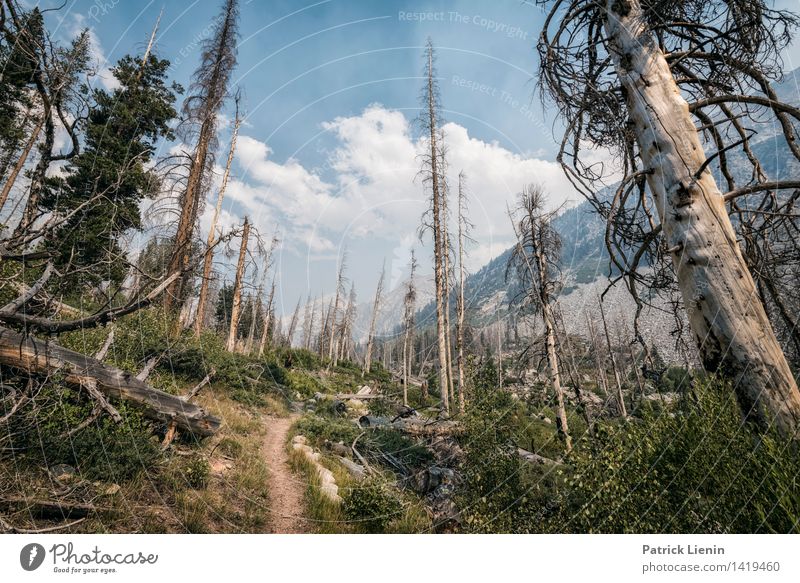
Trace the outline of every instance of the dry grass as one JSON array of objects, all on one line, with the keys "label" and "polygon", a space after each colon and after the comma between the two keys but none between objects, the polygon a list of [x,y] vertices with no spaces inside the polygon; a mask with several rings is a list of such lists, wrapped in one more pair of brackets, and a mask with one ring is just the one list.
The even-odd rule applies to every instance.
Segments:
[{"label": "dry grass", "polygon": [[[223,391],[217,392],[210,388],[197,399],[199,403],[224,421],[218,435],[199,443],[180,438],[156,463],[131,480],[120,484],[80,481],[75,491],[63,498],[91,502],[103,510],[72,528],[72,532],[158,533],[245,532],[260,532],[267,526],[270,513],[267,488],[268,469],[261,456],[261,445],[264,429],[260,421],[261,412],[252,411],[228,397]],[[45,470],[26,468],[17,472],[12,458],[0,464],[0,493],[11,496],[54,500],[53,485]],[[59,523],[32,519],[25,508],[2,510],[6,520],[18,528],[39,528],[51,526]],[[276,403],[270,408],[270,412],[285,410]]]}]

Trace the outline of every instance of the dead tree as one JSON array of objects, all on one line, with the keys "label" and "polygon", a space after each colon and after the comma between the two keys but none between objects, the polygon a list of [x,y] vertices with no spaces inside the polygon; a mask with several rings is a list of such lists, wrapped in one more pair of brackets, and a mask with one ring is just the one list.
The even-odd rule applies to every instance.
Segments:
[{"label": "dead tree", "polygon": [[[207,248],[212,248],[217,235],[217,224],[222,207],[225,192],[230,174],[231,166],[233,161],[238,133],[241,123],[239,112],[239,94],[236,98],[236,113],[228,156],[209,231],[207,243]],[[206,254],[203,267],[203,271],[194,327],[195,335],[199,337],[205,324],[206,308],[213,261],[213,254]]]},{"label": "dead tree", "polygon": [[466,253],[465,248],[466,242],[469,237],[469,231],[472,226],[466,215],[467,207],[466,177],[463,171],[459,173],[458,194],[458,268],[459,272],[457,306],[456,337],[458,385],[457,383],[459,412],[463,414],[465,410],[465,365],[464,342],[465,309],[465,292],[464,288],[466,272],[464,262]]},{"label": "dead tree", "polygon": [[403,324],[404,335],[403,338],[403,370],[402,374],[403,380],[403,404],[408,407],[408,389],[410,378],[412,350],[413,346],[413,336],[416,305],[416,299],[415,274],[417,266],[417,261],[412,248],[410,264],[410,274],[404,297]]},{"label": "dead tree", "polygon": [[312,350],[313,336],[316,312],[316,299],[312,299],[310,293],[306,303],[304,314],[303,329],[303,347],[307,350]]},{"label": "dead tree", "polygon": [[196,405],[184,401],[179,397],[151,388],[142,381],[121,370],[104,364],[93,358],[62,347],[52,342],[47,342],[0,327],[0,364],[8,367],[44,377],[56,374],[64,375],[64,381],[68,384],[82,388],[114,415],[116,410],[106,401],[107,397],[125,400],[149,418],[166,423],[175,422],[179,428],[203,437],[214,434],[220,428],[220,420]]},{"label": "dead tree", "polygon": [[[448,397],[453,403],[456,398],[454,387],[454,378],[452,364],[452,348],[450,319],[451,309],[452,274],[451,255],[452,249],[448,226],[450,217],[449,208],[449,188],[446,180],[443,180],[442,213],[441,223],[443,231],[442,236],[443,245],[444,295],[444,315],[445,341],[447,349],[447,372],[448,384],[447,391]],[[443,174],[445,166],[444,148],[442,147],[440,164]]]},{"label": "dead tree", "polygon": [[[181,211],[167,273],[185,272],[190,260],[195,227],[204,195],[204,188],[213,158],[213,153],[216,142],[216,127],[219,113],[228,94],[228,84],[236,64],[238,25],[238,0],[225,0],[221,14],[213,23],[212,34],[203,42],[200,66],[195,72],[190,95],[185,101],[183,110],[185,121],[182,130],[186,139],[195,138],[194,152],[191,156],[186,187],[180,199]],[[169,288],[164,305],[168,310],[184,301],[190,274],[185,274]]]},{"label": "dead tree", "polygon": [[440,128],[442,121],[439,89],[435,69],[435,52],[431,39],[427,43],[425,57],[425,84],[422,97],[424,112],[419,119],[427,142],[421,173],[430,191],[429,226],[425,220],[422,227],[432,229],[434,253],[434,269],[439,370],[439,382],[444,413],[449,415],[450,411],[448,347],[447,341],[445,297],[447,293],[446,280],[445,253],[447,253],[444,226],[445,217],[443,207],[446,190],[445,181],[443,142],[443,138]]},{"label": "dead tree", "polygon": [[507,279],[513,269],[521,284],[521,292],[512,300],[523,309],[540,316],[545,328],[546,354],[551,384],[557,403],[557,426],[559,435],[564,442],[567,451],[571,451],[571,437],[569,431],[556,347],[556,324],[554,314],[555,299],[560,287],[558,261],[561,244],[560,237],[550,223],[556,212],[548,212],[544,210],[546,202],[544,191],[538,185],[529,185],[519,194],[517,208],[509,213],[517,240],[510,257],[506,273]]},{"label": "dead tree", "polygon": [[293,341],[298,323],[301,304],[301,298],[298,298],[298,300],[290,321],[287,333],[287,345],[290,349],[293,345]]},{"label": "dead tree", "polygon": [[250,223],[246,216],[243,225],[243,229],[238,261],[237,266],[233,293],[230,325],[226,348],[230,352],[235,352],[241,308],[241,299],[244,276],[248,242],[250,231]]},{"label": "dead tree", "polygon": [[348,301],[345,307],[339,332],[337,341],[338,349],[338,354],[337,361],[346,359],[350,356],[350,352],[352,343],[352,333],[356,312],[356,296],[354,284],[351,283],[351,288],[348,297]]},{"label": "dead tree", "polygon": [[[781,74],[780,53],[792,38],[799,19],[789,12],[771,9],[761,0],[670,4],[643,10],[639,0],[553,1],[539,41],[541,87],[558,103],[566,131],[558,158],[572,182],[608,220],[607,245],[613,261],[637,302],[637,317],[645,301],[636,293],[639,285],[655,288],[678,287],[704,369],[729,378],[744,415],[764,428],[774,424],[785,436],[796,434],[800,420],[800,393],[764,306],[791,342],[797,341],[797,320],[787,305],[797,305],[796,269],[800,259],[795,204],[800,181],[769,176],[757,155],[758,129],[771,119],[780,130],[774,141],[800,161],[795,129],[800,110],[781,101],[770,83]],[[622,179],[608,199],[597,193],[608,175],[587,156],[587,144],[613,149],[621,162]],[[642,341],[637,319],[633,332]],[[637,269],[648,262],[652,270]],[[720,189],[715,173],[725,186]]]},{"label": "dead tree", "polygon": [[266,308],[263,313],[262,320],[262,334],[260,340],[258,354],[259,357],[263,356],[265,349],[271,338],[274,338],[274,302],[276,287],[276,282],[274,276],[273,278]]},{"label": "dead tree", "polygon": [[346,281],[345,274],[347,259],[347,252],[345,251],[339,264],[337,274],[335,295],[332,308],[329,312],[329,322],[328,357],[331,364],[335,366],[338,356],[337,346],[338,316],[341,297],[344,293],[344,286]]},{"label": "dead tree", "polygon": [[619,369],[610,336],[604,310],[602,299],[598,297],[598,302],[609,358],[611,363],[617,390],[616,398],[620,415],[624,418],[627,418],[627,411],[624,398],[623,387]]},{"label": "dead tree", "polygon": [[373,351],[375,336],[375,329],[383,291],[386,271],[384,263],[376,290],[368,335],[364,364],[363,371],[365,375],[369,373],[371,368]]}]

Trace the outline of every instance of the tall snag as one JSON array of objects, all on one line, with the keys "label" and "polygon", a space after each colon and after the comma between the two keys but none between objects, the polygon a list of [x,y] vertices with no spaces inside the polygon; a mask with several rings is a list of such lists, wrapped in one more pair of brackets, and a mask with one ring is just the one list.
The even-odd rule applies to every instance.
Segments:
[{"label": "tall snag", "polygon": [[[236,113],[228,156],[209,231],[207,243],[207,248],[212,249],[217,235],[216,231],[218,222],[234,156],[237,138],[241,123],[239,112],[239,94],[236,98]],[[213,253],[207,253],[204,260],[203,271],[194,327],[195,336],[199,337],[205,324],[206,306],[213,262]]]},{"label": "tall snag", "polygon": [[410,263],[410,274],[404,297],[403,324],[404,333],[402,350],[403,358],[403,401],[404,405],[408,406],[408,391],[411,369],[411,363],[413,351],[413,343],[414,319],[416,307],[416,299],[415,274],[417,266],[417,261],[414,252],[412,248]]},{"label": "tall snag", "polygon": [[375,336],[375,329],[383,291],[386,271],[384,263],[376,290],[368,335],[363,371],[364,374],[369,374],[371,367]]},{"label": "tall snag", "polygon": [[209,167],[213,160],[218,115],[228,94],[228,84],[237,59],[238,13],[238,0],[225,0],[222,12],[213,25],[213,31],[210,37],[203,41],[201,63],[195,72],[190,96],[185,100],[183,111],[186,122],[182,129],[186,138],[196,137],[194,152],[191,158],[186,188],[180,200],[181,212],[175,237],[173,251],[168,267],[168,274],[182,272],[181,276],[167,291],[165,306],[167,310],[184,301],[191,275],[185,272],[190,261],[194,231],[204,192],[204,184],[208,177]]},{"label": "tall snag", "polygon": [[230,324],[228,337],[226,347],[228,351],[234,352],[236,348],[236,342],[238,334],[238,329],[241,312],[241,298],[243,283],[248,242],[250,231],[250,224],[248,218],[245,216],[240,248],[233,293]]},{"label": "tall snag", "polygon": [[465,295],[464,288],[466,271],[464,266],[466,241],[469,237],[469,230],[472,226],[466,215],[467,206],[466,177],[463,171],[459,173],[458,192],[458,282],[457,309],[456,334],[457,366],[458,385],[457,383],[459,413],[465,413],[465,357],[464,353]]},{"label": "tall snag", "polygon": [[450,411],[448,347],[447,343],[445,301],[446,287],[446,270],[445,266],[446,240],[444,228],[443,203],[445,193],[444,180],[442,135],[440,130],[441,118],[441,107],[439,99],[439,91],[435,68],[435,52],[431,39],[426,44],[425,63],[425,73],[426,83],[422,91],[423,113],[420,117],[420,122],[428,142],[426,154],[423,158],[423,166],[421,171],[430,191],[430,204],[429,211],[431,222],[429,226],[433,233],[438,358],[438,373],[443,411],[449,415]]},{"label": "tall snag", "polygon": [[560,237],[550,223],[555,213],[545,211],[545,194],[539,185],[529,185],[519,194],[517,209],[509,213],[517,240],[507,265],[507,277],[512,268],[519,279],[522,289],[514,301],[524,309],[541,316],[545,329],[546,354],[551,385],[557,402],[557,426],[559,435],[565,444],[568,453],[572,446],[568,427],[558,359],[556,352],[556,323],[554,313],[555,297],[560,288],[557,265],[561,244]]}]

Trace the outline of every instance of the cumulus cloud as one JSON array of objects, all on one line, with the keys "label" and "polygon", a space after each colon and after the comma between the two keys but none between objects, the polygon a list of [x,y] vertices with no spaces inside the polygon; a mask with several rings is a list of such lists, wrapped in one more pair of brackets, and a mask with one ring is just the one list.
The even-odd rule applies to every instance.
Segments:
[{"label": "cumulus cloud", "polygon": [[[281,224],[287,244],[296,251],[317,257],[335,254],[345,240],[357,257],[360,245],[372,245],[379,240],[390,247],[409,249],[427,205],[426,196],[418,171],[424,143],[412,134],[410,123],[403,113],[374,103],[358,115],[337,118],[322,125],[334,137],[336,145],[329,154],[323,170],[309,170],[297,159],[278,161],[269,145],[251,136],[240,136],[237,157],[244,174],[230,189],[230,194],[248,214],[262,215]],[[556,163],[508,150],[496,142],[486,142],[470,136],[467,128],[451,122],[444,127],[448,152],[450,192],[455,193],[458,173],[463,169],[467,175],[471,217],[476,226],[472,236],[477,242],[471,252],[470,268],[476,269],[511,245],[513,237],[505,210],[524,185],[531,182],[541,183],[549,190],[553,207],[577,196]],[[324,170],[334,177],[326,181],[320,175]]]}]

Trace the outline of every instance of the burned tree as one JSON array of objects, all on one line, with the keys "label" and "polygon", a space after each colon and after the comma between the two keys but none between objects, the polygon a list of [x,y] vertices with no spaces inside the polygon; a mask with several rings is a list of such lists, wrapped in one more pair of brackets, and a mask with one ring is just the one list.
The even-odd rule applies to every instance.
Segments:
[{"label": "burned tree", "polygon": [[246,216],[244,222],[234,285],[231,312],[229,331],[226,346],[227,350],[231,352],[235,352],[241,308],[241,299],[248,243],[250,231],[250,224]]},{"label": "burned tree", "polygon": [[[770,9],[763,0],[692,2],[617,0],[597,3],[586,0],[546,2],[551,8],[538,44],[541,59],[540,82],[545,92],[558,104],[566,129],[558,158],[572,182],[608,220],[607,242],[614,267],[621,272],[641,311],[644,300],[636,293],[639,285],[662,289],[673,284],[679,290],[704,368],[729,378],[744,414],[764,427],[774,423],[785,436],[795,434],[800,420],[800,393],[764,306],[780,330],[794,342],[796,318],[786,306],[797,303],[796,273],[799,256],[795,204],[800,181],[770,174],[758,154],[758,124],[772,118],[780,130],[771,151],[778,146],[794,159],[800,159],[795,130],[800,110],[781,102],[771,83],[781,75],[780,51],[789,43],[798,21],[792,13]],[[620,159],[621,182],[605,197],[599,187],[610,175],[587,157],[587,145],[611,149]],[[651,271],[637,269],[649,262]]]},{"label": "burned tree", "polygon": [[[218,222],[234,156],[238,133],[241,123],[241,119],[239,115],[239,94],[236,98],[236,112],[229,152],[210,227],[207,242],[207,248],[212,248],[217,235],[217,222]],[[209,253],[205,257],[194,328],[195,335],[199,337],[201,333],[205,322],[206,306],[213,262],[213,254]]]},{"label": "burned tree", "polygon": [[384,263],[376,290],[368,335],[366,351],[363,370],[364,374],[369,374],[371,367],[375,336],[375,330],[380,304],[382,297],[386,271]]},{"label": "burned tree", "polygon": [[464,287],[466,270],[464,264],[466,242],[469,238],[469,231],[472,225],[466,215],[467,206],[466,177],[463,171],[459,173],[458,194],[458,283],[456,337],[458,388],[458,405],[460,414],[465,412],[465,357],[464,353],[465,297]]},{"label": "burned tree", "polygon": [[326,321],[328,325],[328,358],[334,366],[338,360],[338,346],[337,342],[338,338],[338,316],[340,309],[341,300],[344,293],[346,280],[345,273],[347,262],[347,253],[345,249],[337,271],[335,296],[333,300],[332,306],[329,310]]},{"label": "burned tree", "polygon": [[410,379],[411,363],[413,351],[413,338],[415,321],[416,299],[415,274],[417,266],[417,261],[412,248],[410,263],[410,273],[404,297],[403,320],[403,345],[402,349],[403,359],[403,370],[402,374],[403,382],[403,404],[408,407],[408,388]]},{"label": "burned tree", "polygon": [[447,272],[445,255],[448,253],[446,232],[444,224],[446,220],[444,202],[446,195],[443,140],[440,97],[435,68],[435,52],[431,39],[426,44],[425,61],[425,75],[426,81],[422,93],[423,111],[419,119],[427,143],[421,172],[425,183],[430,192],[429,208],[423,221],[423,228],[429,228],[432,232],[434,252],[434,270],[436,305],[436,320],[438,345],[438,375],[443,409],[446,414],[450,414],[449,374],[446,303],[447,287]]},{"label": "burned tree", "polygon": [[[189,171],[185,189],[180,199],[180,216],[174,241],[173,251],[168,268],[169,273],[184,272],[190,261],[194,232],[204,195],[204,189],[213,161],[218,115],[227,97],[229,80],[236,63],[237,54],[238,0],[225,0],[222,12],[213,25],[213,34],[204,41],[200,67],[195,72],[190,95],[184,102],[183,113],[185,119],[181,129],[185,140],[194,140],[194,150],[189,163]],[[189,275],[185,273],[169,288],[165,301],[165,307],[169,309],[185,300]]]},{"label": "burned tree", "polygon": [[536,185],[529,185],[519,195],[516,209],[509,213],[517,240],[508,262],[506,276],[515,273],[521,285],[521,292],[513,299],[522,312],[540,316],[545,327],[545,345],[550,381],[557,404],[557,426],[559,435],[564,442],[567,451],[571,451],[571,438],[568,427],[558,359],[556,352],[556,322],[554,314],[555,299],[560,287],[558,262],[561,245],[560,237],[550,223],[556,212],[545,212],[546,197],[542,189]]}]

